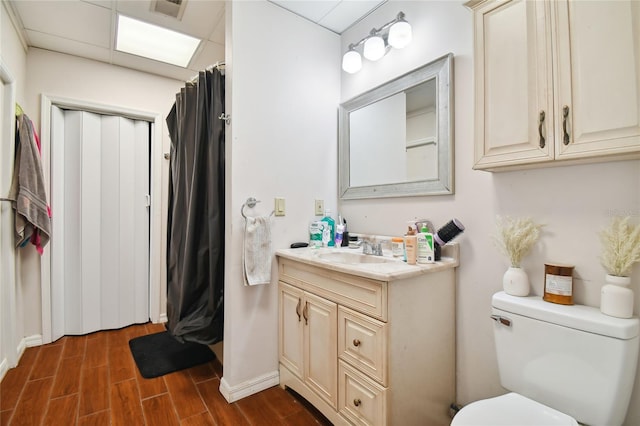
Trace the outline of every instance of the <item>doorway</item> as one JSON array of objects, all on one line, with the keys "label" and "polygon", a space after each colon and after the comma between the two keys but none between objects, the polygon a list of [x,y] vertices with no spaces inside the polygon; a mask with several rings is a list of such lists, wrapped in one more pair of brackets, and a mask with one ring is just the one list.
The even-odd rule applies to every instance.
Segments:
[{"label": "doorway", "polygon": [[102,329],[119,328],[133,323],[161,321],[160,290],[160,165],[162,156],[161,137],[155,129],[161,126],[161,115],[42,95],[42,141],[48,150],[45,162],[45,178],[51,184],[52,228],[51,250],[42,257],[42,298],[43,342],[48,343],[66,334],[83,334]]}]

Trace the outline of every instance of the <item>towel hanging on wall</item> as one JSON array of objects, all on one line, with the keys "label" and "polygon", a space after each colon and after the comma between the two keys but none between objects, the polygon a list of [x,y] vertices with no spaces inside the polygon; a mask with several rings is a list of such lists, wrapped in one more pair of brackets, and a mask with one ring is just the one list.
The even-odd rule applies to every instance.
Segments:
[{"label": "towel hanging on wall", "polygon": [[271,241],[270,216],[260,216],[256,217],[246,217],[243,252],[243,274],[245,281],[245,285],[252,285],[267,284],[271,282],[272,250]]}]

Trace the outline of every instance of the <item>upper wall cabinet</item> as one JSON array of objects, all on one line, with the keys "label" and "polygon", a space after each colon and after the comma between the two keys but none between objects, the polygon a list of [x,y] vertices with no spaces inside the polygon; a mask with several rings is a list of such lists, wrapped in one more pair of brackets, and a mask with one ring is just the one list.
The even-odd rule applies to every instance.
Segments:
[{"label": "upper wall cabinet", "polygon": [[603,1],[574,1],[476,0],[466,4],[474,13],[475,39],[475,169],[496,171],[538,166],[640,158],[640,4],[637,0]]}]

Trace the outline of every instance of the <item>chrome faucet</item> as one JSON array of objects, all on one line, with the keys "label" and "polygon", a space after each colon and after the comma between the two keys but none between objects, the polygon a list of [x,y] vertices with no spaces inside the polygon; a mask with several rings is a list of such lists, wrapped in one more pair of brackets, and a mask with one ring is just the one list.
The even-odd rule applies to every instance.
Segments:
[{"label": "chrome faucet", "polygon": [[380,242],[364,240],[362,241],[363,253],[364,254],[369,255],[382,256],[383,254],[382,243]]}]

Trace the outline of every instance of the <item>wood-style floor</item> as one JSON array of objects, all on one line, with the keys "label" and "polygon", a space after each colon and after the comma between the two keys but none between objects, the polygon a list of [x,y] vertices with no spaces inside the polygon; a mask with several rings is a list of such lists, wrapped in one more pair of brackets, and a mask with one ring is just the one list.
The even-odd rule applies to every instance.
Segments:
[{"label": "wood-style floor", "polygon": [[302,399],[278,387],[271,388],[231,404],[227,403],[218,390],[223,369],[217,360],[153,379],[142,378],[130,353],[128,342],[133,337],[164,331],[163,325],[147,323],[114,330],[99,332],[84,336],[66,336],[51,344],[26,349],[17,367],[8,371],[0,385],[0,426],[13,425],[119,425],[180,426],[231,425],[236,426],[279,425],[314,426],[331,424]]}]

